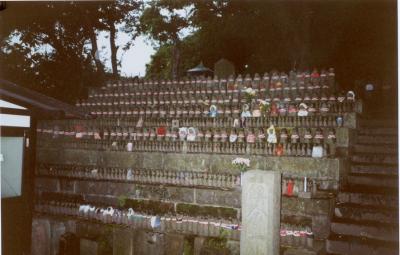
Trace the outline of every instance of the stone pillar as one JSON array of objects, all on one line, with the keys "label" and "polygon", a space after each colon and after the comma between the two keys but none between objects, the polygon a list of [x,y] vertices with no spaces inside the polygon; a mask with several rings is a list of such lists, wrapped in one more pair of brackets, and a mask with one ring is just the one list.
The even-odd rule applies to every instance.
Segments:
[{"label": "stone pillar", "polygon": [[281,183],[281,174],[277,171],[272,171],[252,170],[246,172],[243,177],[242,188],[242,228],[240,242],[240,255],[278,255],[280,250],[280,217]]},{"label": "stone pillar", "polygon": [[39,219],[33,218],[32,223],[32,247],[31,251],[32,255],[50,255],[51,241],[51,226],[49,220],[43,219]]}]

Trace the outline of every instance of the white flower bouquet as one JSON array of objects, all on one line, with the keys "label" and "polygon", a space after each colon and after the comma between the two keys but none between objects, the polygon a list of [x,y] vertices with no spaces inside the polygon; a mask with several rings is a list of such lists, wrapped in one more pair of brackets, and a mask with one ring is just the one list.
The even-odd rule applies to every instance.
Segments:
[{"label": "white flower bouquet", "polygon": [[236,158],[232,161],[232,165],[233,165],[238,168],[241,172],[245,172],[250,166],[250,159],[244,158]]},{"label": "white flower bouquet", "polygon": [[249,87],[243,90],[243,91],[246,98],[249,103],[251,102],[254,97],[255,99],[256,93],[256,92],[253,88]]},{"label": "white flower bouquet", "polygon": [[269,113],[270,105],[270,103],[265,100],[260,99],[256,100],[259,102],[259,106],[260,110],[264,116]]}]

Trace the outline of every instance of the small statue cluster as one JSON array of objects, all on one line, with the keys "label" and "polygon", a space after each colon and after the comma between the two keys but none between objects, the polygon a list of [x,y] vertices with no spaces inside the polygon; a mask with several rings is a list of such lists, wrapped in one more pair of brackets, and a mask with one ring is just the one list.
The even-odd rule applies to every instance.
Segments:
[{"label": "small statue cluster", "polygon": [[228,238],[238,240],[240,237],[240,226],[238,220],[232,220],[218,219],[203,217],[194,217],[182,215],[168,215],[160,216],[135,212],[132,208],[124,209],[119,209],[111,207],[98,207],[94,205],[68,202],[48,201],[41,201],[35,205],[35,211],[40,213],[78,217],[87,220],[93,220],[108,224],[116,224],[130,227],[136,229],[149,229],[162,232],[174,232],[204,236],[211,236],[218,237],[221,230],[225,230]]},{"label": "small statue cluster", "polygon": [[282,195],[290,197],[294,197],[309,198],[315,197],[318,191],[318,184],[316,180],[306,177],[301,178],[295,177],[284,177],[282,180]]},{"label": "small statue cluster", "polygon": [[240,182],[239,176],[232,174],[217,174],[204,172],[182,171],[152,170],[124,168],[104,168],[106,167],[97,168],[90,166],[55,165],[41,164],[36,167],[37,175],[46,176],[51,176],[71,178],[88,179],[109,180],[126,181],[140,183],[185,186],[208,187],[230,189],[238,185]]},{"label": "small statue cluster", "polygon": [[286,223],[282,223],[281,226],[280,235],[281,245],[293,247],[301,247],[306,248],[313,249],[314,234],[313,233],[310,226],[295,225]]},{"label": "small statue cluster", "polygon": [[[275,128],[273,124],[268,128],[210,128],[180,127],[168,128],[164,127],[144,128],[128,128],[104,129],[98,128],[96,132],[90,131],[86,132],[84,127],[80,126],[80,134],[68,140],[60,139],[63,147],[70,148],[78,148],[108,150],[127,151],[149,151],[172,152],[199,153],[219,153],[236,154],[250,153],[281,156],[283,153],[275,153],[280,150],[288,156],[312,156],[307,151],[312,149],[314,145],[321,145],[325,151],[329,151],[323,155],[335,156],[336,133],[334,128]],[[59,138],[60,134],[56,137],[53,134],[53,138]]]},{"label": "small statue cluster", "polygon": [[327,71],[325,70],[309,72],[296,72],[292,71],[288,74],[281,72],[273,71],[269,74],[265,73],[262,78],[257,74],[252,78],[247,74],[244,79],[239,74],[235,79],[232,75],[229,79],[207,78],[203,79],[163,81],[118,82],[110,83],[99,89],[95,89],[90,92],[88,100],[77,101],[77,105],[94,116],[110,118],[130,118],[134,117],[159,118],[233,117],[292,116],[324,115],[332,113],[340,113],[354,111],[355,94],[350,90],[346,95],[343,91],[336,93],[334,86],[334,72],[332,68]]}]

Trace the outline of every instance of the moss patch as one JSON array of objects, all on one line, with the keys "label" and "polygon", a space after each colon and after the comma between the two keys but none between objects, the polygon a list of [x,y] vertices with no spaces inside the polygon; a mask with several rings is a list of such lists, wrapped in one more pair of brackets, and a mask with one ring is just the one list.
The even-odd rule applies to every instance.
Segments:
[{"label": "moss patch", "polygon": [[178,214],[182,214],[194,216],[203,216],[217,218],[221,218],[230,219],[237,218],[237,212],[235,209],[231,208],[224,207],[202,206],[190,204],[180,203],[176,205],[176,211]]},{"label": "moss patch", "polygon": [[161,215],[170,213],[174,213],[174,204],[172,203],[163,202],[148,200],[125,199],[124,208],[131,208],[135,211],[140,212],[144,212],[150,214],[161,214]]}]

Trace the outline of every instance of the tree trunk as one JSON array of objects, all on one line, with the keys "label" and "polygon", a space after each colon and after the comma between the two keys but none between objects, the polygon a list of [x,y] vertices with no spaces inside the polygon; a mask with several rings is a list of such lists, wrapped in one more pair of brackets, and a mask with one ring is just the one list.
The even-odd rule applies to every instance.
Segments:
[{"label": "tree trunk", "polygon": [[[300,26],[301,29],[297,29],[297,39],[299,39],[299,43],[298,47],[299,51],[299,58],[298,66],[300,70],[306,70],[312,68],[311,63],[313,58],[311,53],[312,43],[312,22],[314,13],[310,5],[305,4],[301,10],[303,13],[302,17],[299,21],[301,25]],[[317,54],[317,52],[313,52],[313,54]]]},{"label": "tree trunk", "polygon": [[179,66],[180,58],[180,52],[179,43],[179,39],[175,39],[173,43],[172,52],[172,59],[171,57],[172,65],[172,77],[173,79],[177,79],[178,77]]},{"label": "tree trunk", "polygon": [[90,32],[89,30],[90,35],[90,39],[92,47],[91,52],[92,57],[94,60],[96,67],[98,73],[101,74],[104,72],[103,66],[100,60],[96,57],[96,53],[99,54],[98,52],[97,37],[95,32],[95,28],[91,28]]},{"label": "tree trunk", "polygon": [[118,77],[119,73],[118,75],[117,57],[117,52],[118,48],[115,43],[116,35],[116,31],[114,23],[110,23],[109,25],[110,35],[110,39],[111,57],[111,62],[113,75],[116,77]]}]

